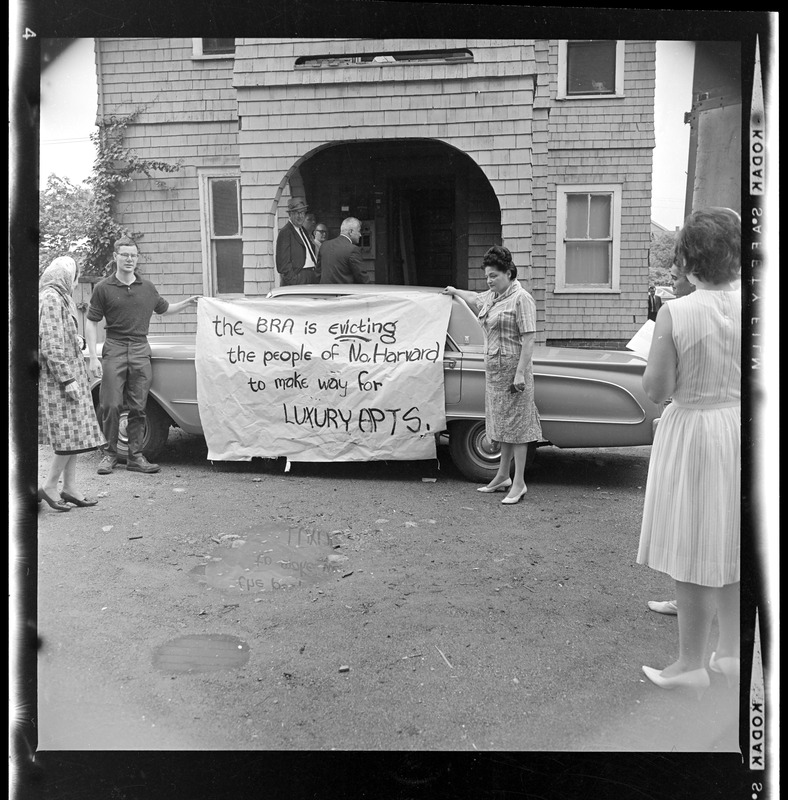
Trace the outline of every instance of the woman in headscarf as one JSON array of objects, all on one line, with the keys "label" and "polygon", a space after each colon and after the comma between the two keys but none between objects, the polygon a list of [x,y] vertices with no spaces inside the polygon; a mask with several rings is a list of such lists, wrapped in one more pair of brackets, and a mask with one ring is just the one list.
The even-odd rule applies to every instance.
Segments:
[{"label": "woman in headscarf", "polygon": [[[75,261],[69,257],[56,258],[46,269],[39,280],[39,444],[49,445],[55,450],[45,483],[38,491],[38,499],[57,511],[68,511],[74,506],[94,506],[98,500],[88,498],[76,487],[76,460],[79,453],[95,450],[105,442],[98,424],[90,395],[87,373],[77,326],[77,310],[72,296],[79,274]],[[62,476],[63,490],[58,493],[58,483]]]}]

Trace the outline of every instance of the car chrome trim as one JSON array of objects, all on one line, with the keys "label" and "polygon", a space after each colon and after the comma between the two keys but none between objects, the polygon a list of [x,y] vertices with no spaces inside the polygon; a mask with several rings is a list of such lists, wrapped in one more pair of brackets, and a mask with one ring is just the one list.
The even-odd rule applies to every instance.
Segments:
[{"label": "car chrome trim", "polygon": [[[625,422],[617,420],[585,419],[544,416],[540,413],[540,419],[544,422],[550,422],[580,424],[607,425],[616,425],[620,426],[627,425],[641,425],[646,419],[645,414],[640,421]],[[484,421],[484,418],[475,415],[459,413],[454,414],[446,413],[447,422],[458,420],[475,420]]]},{"label": "car chrome trim", "polygon": [[[641,416],[640,420],[629,422],[616,421],[610,422],[603,420],[577,420],[580,421],[586,421],[604,424],[640,424],[647,418],[646,411],[634,394],[625,387],[611,381],[598,378],[588,378],[580,376],[569,376],[535,371],[533,376],[540,375],[540,377],[570,381],[582,381],[610,386],[627,394],[641,411]],[[550,419],[554,421],[576,421],[571,418],[549,417],[542,417],[545,419]]]}]

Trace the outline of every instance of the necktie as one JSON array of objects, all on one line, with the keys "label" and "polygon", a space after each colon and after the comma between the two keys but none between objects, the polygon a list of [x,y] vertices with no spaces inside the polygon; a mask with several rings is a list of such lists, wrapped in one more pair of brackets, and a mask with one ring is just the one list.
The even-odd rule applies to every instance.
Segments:
[{"label": "necktie", "polygon": [[316,258],[313,245],[310,241],[303,228],[299,227],[297,229],[304,243],[308,253],[311,257],[312,263],[310,266],[316,266]]}]

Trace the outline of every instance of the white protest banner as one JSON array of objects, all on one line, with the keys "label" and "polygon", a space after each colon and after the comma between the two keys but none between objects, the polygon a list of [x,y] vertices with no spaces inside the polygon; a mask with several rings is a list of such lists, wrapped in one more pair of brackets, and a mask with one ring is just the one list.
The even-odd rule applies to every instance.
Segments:
[{"label": "white protest banner", "polygon": [[429,459],[436,456],[434,435],[446,428],[443,374],[443,353],[452,299],[440,294],[402,291],[376,295],[307,299],[296,296],[229,302],[204,297],[199,301],[196,352],[197,400],[210,460],[248,460],[254,457],[285,457],[294,461],[344,461]]}]

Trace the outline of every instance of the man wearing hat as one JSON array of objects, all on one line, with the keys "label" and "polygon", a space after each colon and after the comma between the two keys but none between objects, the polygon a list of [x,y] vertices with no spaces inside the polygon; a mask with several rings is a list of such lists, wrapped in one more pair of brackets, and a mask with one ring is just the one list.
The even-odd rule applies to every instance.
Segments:
[{"label": "man wearing hat", "polygon": [[308,208],[302,197],[292,197],[288,203],[289,220],[279,232],[276,244],[276,267],[281,276],[280,285],[284,286],[319,282],[315,272],[316,255],[313,241],[303,226]]}]

